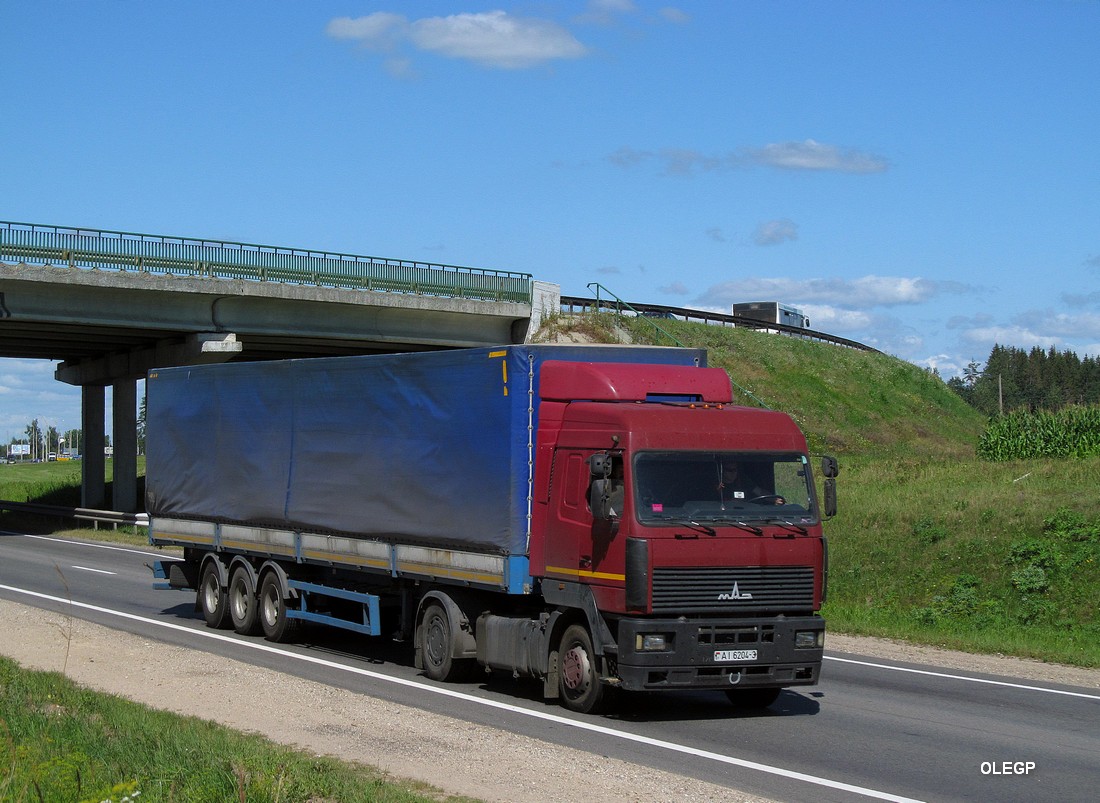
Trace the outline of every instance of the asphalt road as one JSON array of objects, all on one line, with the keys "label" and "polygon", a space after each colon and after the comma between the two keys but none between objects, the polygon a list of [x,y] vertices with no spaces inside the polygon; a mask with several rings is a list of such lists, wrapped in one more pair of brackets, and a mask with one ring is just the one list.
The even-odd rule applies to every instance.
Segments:
[{"label": "asphalt road", "polygon": [[766,713],[738,713],[717,693],[630,695],[615,714],[599,717],[578,716],[543,701],[534,683],[493,676],[482,684],[442,685],[423,679],[412,666],[412,646],[320,629],[308,631],[301,645],[278,645],[208,628],[194,610],[192,593],[153,590],[149,551],[0,533],[0,598],[62,612],[145,637],[221,655],[407,705],[785,801],[919,800],[1094,801],[1100,782],[1100,694],[1093,690],[829,653],[819,686],[786,691]]}]

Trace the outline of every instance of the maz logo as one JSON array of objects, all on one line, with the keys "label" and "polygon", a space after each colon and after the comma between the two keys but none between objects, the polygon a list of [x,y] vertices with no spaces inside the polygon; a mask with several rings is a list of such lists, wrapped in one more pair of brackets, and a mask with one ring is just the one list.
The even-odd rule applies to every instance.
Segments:
[{"label": "maz logo", "polygon": [[752,594],[747,592],[743,593],[739,592],[738,584],[735,580],[731,593],[722,593],[718,595],[718,601],[735,600],[749,600],[753,598]]}]

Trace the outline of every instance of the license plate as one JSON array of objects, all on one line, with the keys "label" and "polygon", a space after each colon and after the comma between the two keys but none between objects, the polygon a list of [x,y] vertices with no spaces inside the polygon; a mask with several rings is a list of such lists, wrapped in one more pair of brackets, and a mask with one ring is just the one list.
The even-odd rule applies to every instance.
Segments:
[{"label": "license plate", "polygon": [[714,652],[714,662],[753,661],[757,660],[757,650],[720,650]]}]

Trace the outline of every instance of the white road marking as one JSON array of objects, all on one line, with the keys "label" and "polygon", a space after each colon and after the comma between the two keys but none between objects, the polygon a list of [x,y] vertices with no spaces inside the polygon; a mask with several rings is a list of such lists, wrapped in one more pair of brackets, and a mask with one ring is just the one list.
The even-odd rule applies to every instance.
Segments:
[{"label": "white road marking", "polygon": [[987,684],[1040,692],[1100,700],[1100,695],[1057,689],[1033,686],[1006,681],[1001,681],[933,671],[887,665],[866,661],[829,656],[825,656],[825,660],[829,660],[865,666],[875,668],[969,682]]},{"label": "white road marking", "polygon": [[107,575],[115,575],[118,573],[110,571],[87,567],[74,565],[70,567],[74,569],[90,572]]},{"label": "white road marking", "polygon": [[123,547],[89,542],[73,539],[64,539],[21,533],[10,533],[29,538],[101,549],[126,552],[169,560],[179,560],[175,556],[163,554],[164,553],[141,550],[130,547]]},{"label": "white road marking", "polygon": [[638,743],[662,749],[816,785],[844,791],[870,798],[898,803],[920,803],[913,799],[812,775],[662,740],[621,731],[600,724],[575,720],[548,712],[528,709],[446,688],[437,687],[412,680],[392,676],[314,656],[288,652],[261,641],[242,640],[212,631],[149,618],[1,584],[0,589],[41,599],[73,606],[96,612],[227,643],[261,652],[279,655],[307,663],[347,672],[375,680],[418,689],[423,691],[517,714],[630,742]]}]

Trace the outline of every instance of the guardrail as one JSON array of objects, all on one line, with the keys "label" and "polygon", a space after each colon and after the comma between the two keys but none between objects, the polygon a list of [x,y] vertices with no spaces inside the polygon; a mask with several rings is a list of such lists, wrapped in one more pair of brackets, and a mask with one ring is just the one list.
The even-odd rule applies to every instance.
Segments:
[{"label": "guardrail", "polygon": [[118,525],[141,526],[149,526],[149,518],[147,513],[130,513],[74,507],[7,501],[0,500],[0,510],[6,510],[50,517],[93,521],[96,529],[100,523],[112,524],[112,529],[117,529]]},{"label": "guardrail", "polygon": [[[622,314],[624,308],[629,310],[639,317],[645,317],[645,312],[641,312],[631,304],[623,300],[598,282],[591,282],[587,286],[595,295],[596,308],[599,309],[605,306],[615,310],[617,314]],[[655,319],[649,318],[649,323],[651,323],[657,333],[657,340],[659,345],[662,334],[679,347],[684,347],[685,344],[658,324]],[[615,300],[614,305],[609,301],[601,301],[600,290]]]},{"label": "guardrail", "polygon": [[624,306],[638,316],[662,318],[677,318],[687,321],[697,321],[709,324],[737,326],[744,328],[774,330],[788,335],[870,352],[881,353],[879,350],[853,340],[809,329],[728,314],[677,307],[636,302],[629,304],[605,299],[568,296],[560,297],[560,308],[566,312],[597,310],[609,310],[623,315]]},{"label": "guardrail", "polygon": [[532,275],[520,272],[458,266],[283,247],[80,228],[0,221],[0,261],[13,260],[87,268],[215,278],[236,279],[478,300],[532,303]]}]

